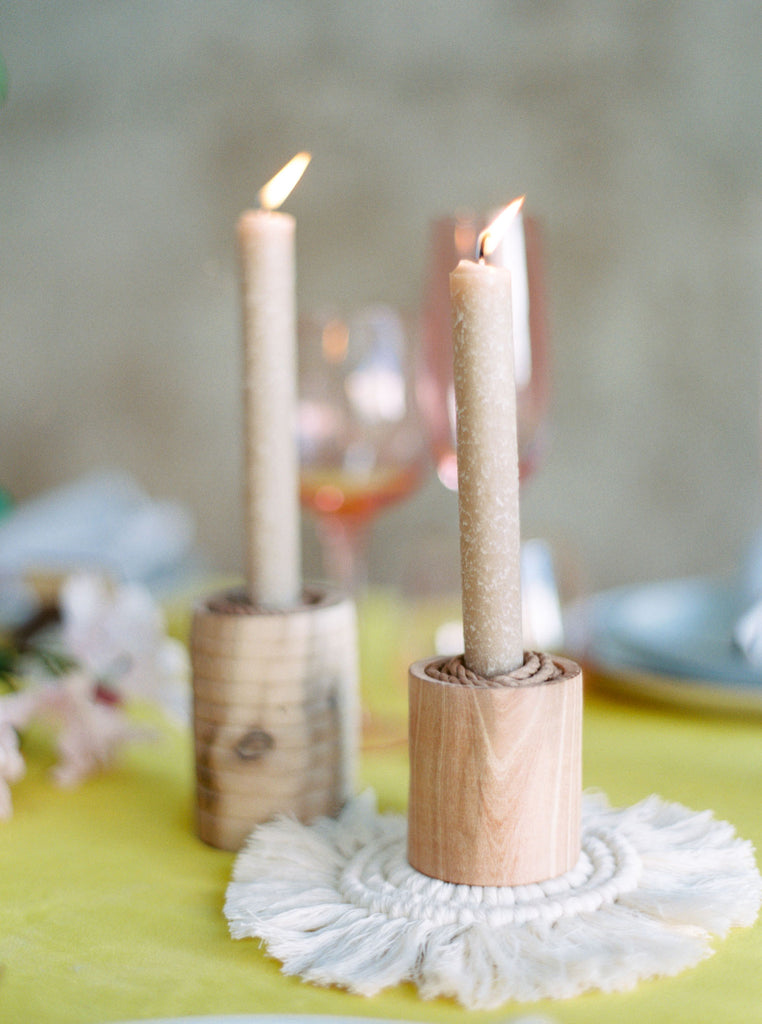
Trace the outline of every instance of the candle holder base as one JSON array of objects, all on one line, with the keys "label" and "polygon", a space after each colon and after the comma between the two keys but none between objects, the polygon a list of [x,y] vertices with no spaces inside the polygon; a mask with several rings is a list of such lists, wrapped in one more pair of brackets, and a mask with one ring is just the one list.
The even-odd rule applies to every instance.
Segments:
[{"label": "candle holder base", "polygon": [[673,975],[699,962],[712,952],[714,936],[724,936],[731,927],[751,925],[757,917],[762,886],[751,842],[738,838],[728,823],[652,796],[629,808],[611,808],[601,793],[582,800],[582,853],[572,870],[552,880],[521,886],[485,887],[450,884],[418,873],[406,860],[406,819],[401,815],[378,815],[371,793],[350,800],[338,818],[308,826],[286,819],[259,826],[236,860],[224,907],[233,938],[258,938],[282,965],[282,972],[322,986],[336,985],[369,997],[394,984],[414,983],[423,998],[455,998],[468,1010],[491,1010],[507,1002],[570,998],[590,990],[629,991],[641,980]]},{"label": "candle holder base", "polygon": [[244,593],[231,592],[208,599],[195,610],[190,642],[193,679],[197,833],[204,842],[222,849],[238,851],[255,826],[279,814],[289,814],[304,822],[337,814],[352,792],[358,725],[356,615],[353,601],[336,590],[308,588],[301,605],[285,611],[260,610],[249,603]]},{"label": "candle holder base", "polygon": [[459,678],[450,677],[446,658],[431,659],[414,663],[409,671],[409,733],[410,789],[408,816],[408,861],[419,872],[444,881],[483,886],[514,886],[547,880],[571,870],[578,861],[580,849],[582,674],[578,665],[566,659],[532,655],[539,669],[534,674],[512,683],[509,677],[482,681],[462,670]]}]

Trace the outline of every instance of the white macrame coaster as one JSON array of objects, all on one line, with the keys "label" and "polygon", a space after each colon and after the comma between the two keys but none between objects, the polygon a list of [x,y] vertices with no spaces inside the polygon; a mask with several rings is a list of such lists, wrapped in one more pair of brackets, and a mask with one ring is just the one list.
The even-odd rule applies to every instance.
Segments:
[{"label": "white macrame coaster", "polygon": [[627,809],[613,809],[601,795],[584,794],[581,856],[573,871],[544,883],[511,887],[481,887],[446,883],[418,873],[406,860],[406,818],[377,813],[374,794],[366,793],[350,802],[338,819],[321,819],[309,827],[284,817],[256,828],[235,863],[224,909],[233,938],[259,937],[285,972],[320,985],[338,985],[367,996],[403,982],[415,982],[422,997],[454,997],[468,1009],[491,1009],[505,1002],[572,997],[592,988],[608,992],[628,989],[644,978],[675,974],[712,954],[711,936],[724,936],[731,927],[752,925],[759,910],[762,886],[751,843],[738,838],[730,824],[653,796]]}]

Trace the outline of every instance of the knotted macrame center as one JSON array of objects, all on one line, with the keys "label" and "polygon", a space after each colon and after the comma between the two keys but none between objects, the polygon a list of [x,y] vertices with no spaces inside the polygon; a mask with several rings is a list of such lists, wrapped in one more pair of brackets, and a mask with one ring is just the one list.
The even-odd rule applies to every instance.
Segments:
[{"label": "knotted macrame center", "polygon": [[449,883],[423,875],[410,866],[405,856],[404,828],[401,824],[399,834],[394,830],[370,842],[349,859],[340,877],[337,889],[348,903],[388,918],[427,920],[436,926],[484,924],[495,928],[537,920],[552,923],[561,918],[594,911],[637,888],[641,863],[636,851],[626,838],[605,827],[587,831],[583,837],[581,854],[576,866],[564,875],[535,884],[515,886],[475,886]]}]

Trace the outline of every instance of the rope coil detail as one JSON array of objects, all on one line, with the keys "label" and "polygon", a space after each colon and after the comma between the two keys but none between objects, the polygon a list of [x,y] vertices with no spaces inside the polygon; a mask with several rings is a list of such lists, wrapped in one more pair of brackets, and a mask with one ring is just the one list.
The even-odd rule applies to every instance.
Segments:
[{"label": "rope coil detail", "polygon": [[467,668],[462,655],[458,655],[447,660],[441,664],[432,664],[427,667],[427,673],[430,677],[443,682],[456,683],[473,687],[513,687],[529,685],[538,685],[552,681],[564,675],[564,671],[549,654],[542,652],[525,651],[523,664],[509,673],[487,678],[481,676]]}]

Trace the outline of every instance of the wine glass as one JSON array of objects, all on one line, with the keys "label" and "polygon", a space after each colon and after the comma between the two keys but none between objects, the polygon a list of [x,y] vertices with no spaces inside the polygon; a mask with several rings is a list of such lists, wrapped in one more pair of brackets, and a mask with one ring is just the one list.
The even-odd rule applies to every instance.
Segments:
[{"label": "wine glass", "polygon": [[[429,268],[423,303],[421,376],[418,385],[419,397],[439,478],[448,489],[457,491],[457,463],[455,445],[455,403],[453,377],[453,353],[450,317],[449,274],[461,258],[475,258],[478,235],[494,218],[462,211],[454,216],[438,219],[432,224]],[[548,344],[540,233],[538,222],[519,211],[490,258],[489,263],[509,267],[512,278],[513,330],[517,402],[517,423],[520,477],[523,482],[534,470],[545,448],[546,436],[545,427],[549,396]]]},{"label": "wine glass", "polygon": [[331,313],[304,318],[299,325],[299,388],[298,423],[301,503],[315,515],[327,575],[350,593],[358,593],[366,583],[365,551],[372,518],[384,508],[409,496],[422,482],[428,463],[428,452],[415,401],[415,330],[411,324],[389,305],[369,305],[346,317]]},{"label": "wine glass", "polygon": [[[535,471],[545,449],[549,390],[549,356],[540,231],[537,221],[519,210],[488,262],[511,269],[519,472],[522,483]],[[429,268],[423,303],[423,347],[418,392],[439,479],[449,490],[457,490],[457,468],[449,273],[462,258],[475,258],[479,234],[494,218],[465,211],[432,223]],[[531,541],[522,545],[522,588],[525,644],[547,649],[559,646],[562,639],[561,613],[555,581],[552,553],[544,541]],[[436,641],[441,653],[457,653],[462,650],[461,623],[451,622],[442,625]]]}]

